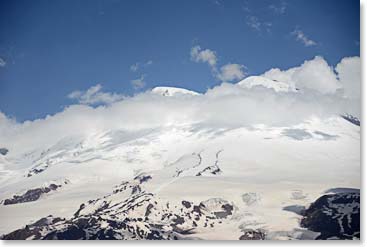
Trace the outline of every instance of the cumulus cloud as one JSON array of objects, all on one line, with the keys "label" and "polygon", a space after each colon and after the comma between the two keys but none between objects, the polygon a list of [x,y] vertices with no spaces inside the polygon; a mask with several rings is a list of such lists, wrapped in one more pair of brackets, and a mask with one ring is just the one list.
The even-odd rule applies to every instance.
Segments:
[{"label": "cumulus cloud", "polygon": [[264,73],[262,76],[263,76],[270,79],[278,81],[285,82],[293,87],[295,87],[295,84],[293,80],[292,81],[292,76],[294,72],[295,68],[291,68],[287,70],[281,70],[278,68],[272,68]]},{"label": "cumulus cloud", "polygon": [[195,62],[199,62],[206,63],[211,67],[212,73],[215,78],[223,82],[227,82],[237,80],[244,78],[246,74],[245,71],[246,66],[239,64],[234,64],[230,63],[222,66],[218,69],[217,64],[217,57],[216,52],[209,49],[202,50],[200,46],[195,46],[191,48],[190,56],[191,54],[191,60]]},{"label": "cumulus cloud", "polygon": [[192,47],[191,50],[190,54],[191,56],[191,60],[195,62],[199,62],[206,63],[213,68],[215,68],[217,61],[217,57],[215,52],[209,49],[204,49],[206,50],[201,49],[201,47],[197,45],[197,46]]},{"label": "cumulus cloud", "polygon": [[278,68],[274,68],[264,73],[265,77],[287,83],[293,87],[301,89],[306,89],[315,90],[321,93],[326,94],[332,94],[336,92],[341,86],[340,82],[337,78],[337,76],[332,67],[320,56],[317,56],[313,59],[305,62],[300,66],[288,69],[289,70],[282,71]]},{"label": "cumulus cloud", "polygon": [[141,75],[141,77],[133,80],[132,79],[131,83],[135,90],[136,89],[140,89],[144,87],[145,87],[146,84],[144,80],[145,79],[145,75]]},{"label": "cumulus cloud", "polygon": [[336,66],[336,72],[338,73],[338,77],[341,84],[344,90],[344,96],[348,97],[348,98],[360,100],[361,82],[361,66],[360,57],[347,57],[342,59],[340,63]]},{"label": "cumulus cloud", "polygon": [[304,46],[308,47],[310,46],[314,46],[318,44],[313,40],[307,37],[304,33],[304,32],[298,29],[296,29],[291,33],[291,35],[295,36],[296,40],[299,41],[304,44]]},{"label": "cumulus cloud", "polygon": [[111,104],[115,102],[123,99],[124,97],[123,95],[115,93],[106,93],[101,91],[102,87],[99,83],[96,85],[91,87],[85,91],[75,91],[71,92],[68,96],[68,98],[75,100],[77,100],[79,104],[91,105],[104,104]]},{"label": "cumulus cloud", "polygon": [[236,80],[240,80],[244,78],[246,74],[244,70],[245,70],[245,66],[240,64],[227,64],[223,66],[220,69],[219,73],[217,74],[217,78],[222,81],[227,81],[227,82]]},{"label": "cumulus cloud", "polygon": [[304,62],[298,69],[294,70],[293,77],[297,87],[304,88],[313,89],[318,91],[322,93],[335,93],[338,88],[340,88],[340,84],[334,72],[332,67],[328,65],[326,61],[321,57],[317,56],[312,60]]}]

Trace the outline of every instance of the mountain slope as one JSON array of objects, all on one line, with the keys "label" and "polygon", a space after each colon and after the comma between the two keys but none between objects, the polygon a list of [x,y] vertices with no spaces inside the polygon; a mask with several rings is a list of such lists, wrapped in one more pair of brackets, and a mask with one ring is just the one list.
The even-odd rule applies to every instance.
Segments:
[{"label": "mountain slope", "polygon": [[156,87],[151,90],[152,93],[157,94],[164,96],[170,96],[187,95],[200,95],[199,93],[189,90],[181,88],[173,87]]},{"label": "mountain slope", "polygon": [[[45,150],[35,150],[31,153],[13,156],[11,150],[2,159],[2,174],[0,182],[0,198],[4,201],[0,207],[0,221],[7,224],[0,224],[0,233],[5,234],[33,223],[34,231],[42,234],[20,232],[31,238],[67,238],[72,233],[81,238],[95,238],[104,237],[128,239],[162,238],[167,239],[185,238],[194,239],[247,239],[256,238],[279,239],[313,239],[319,235],[301,227],[299,223],[303,216],[283,209],[295,205],[307,207],[327,190],[335,187],[360,188],[359,149],[353,148],[359,145],[360,128],[339,116],[325,120],[314,119],[299,125],[287,127],[267,127],[261,126],[220,129],[193,125],[173,126],[135,131],[114,130],[82,136],[74,136],[61,140]],[[44,188],[50,184],[61,185],[57,189],[41,194],[36,200],[5,205],[4,200],[27,194],[30,189]],[[42,224],[35,222],[45,217]],[[146,217],[148,207],[151,213]],[[104,235],[97,231],[103,229]]]},{"label": "mountain slope", "polygon": [[283,82],[270,79],[265,77],[259,76],[250,76],[237,83],[238,85],[242,87],[249,88],[249,89],[253,87],[259,86],[267,88],[272,89],[276,92],[287,92],[298,91],[292,87],[288,84]]}]

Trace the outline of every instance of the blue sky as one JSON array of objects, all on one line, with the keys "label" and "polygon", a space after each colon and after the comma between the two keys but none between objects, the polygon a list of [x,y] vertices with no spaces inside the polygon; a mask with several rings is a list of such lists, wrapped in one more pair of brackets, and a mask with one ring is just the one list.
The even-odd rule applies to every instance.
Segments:
[{"label": "blue sky", "polygon": [[[225,1],[217,0],[175,0],[136,0],[132,1],[104,0],[75,0],[39,1],[1,0],[0,7],[0,111],[20,121],[39,118],[61,111],[65,106],[76,102],[66,96],[76,90],[85,90],[97,84],[103,85],[103,90],[126,95],[130,95],[159,85],[176,86],[203,92],[208,88],[221,83],[213,74],[208,64],[195,62],[190,55],[191,49],[198,45],[203,49],[214,51],[218,68],[229,63],[244,65],[246,74],[250,75],[263,73],[271,68],[285,69],[296,66],[317,55],[323,56],[329,64],[334,66],[345,56],[359,56],[359,0],[299,0],[277,1],[253,0],[243,1],[229,0]],[[131,81],[140,78],[144,80],[142,87],[134,88]]]}]

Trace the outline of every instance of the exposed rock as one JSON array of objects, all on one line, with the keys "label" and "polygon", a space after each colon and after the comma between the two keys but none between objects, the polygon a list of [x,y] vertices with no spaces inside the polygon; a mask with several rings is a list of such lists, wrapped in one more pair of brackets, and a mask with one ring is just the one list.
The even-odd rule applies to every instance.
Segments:
[{"label": "exposed rock", "polygon": [[316,239],[349,239],[360,238],[360,194],[355,192],[344,192],[346,193],[330,194],[324,195],[311,204],[304,214],[305,215],[301,222],[302,226],[316,232],[321,233]]},{"label": "exposed rock", "polygon": [[239,240],[264,240],[265,238],[265,233],[263,231],[259,230],[245,230],[243,235],[241,236],[240,236]]},{"label": "exposed rock", "polygon": [[[191,234],[195,233],[196,229],[202,227],[213,227],[220,221],[217,219],[224,219],[231,215],[235,207],[225,200],[218,198],[213,198],[199,203],[195,205],[193,202],[186,201],[182,204],[175,205],[161,202],[159,203],[153,199],[154,195],[144,191],[133,193],[125,199],[120,201],[111,202],[110,197],[116,198],[116,193],[126,193],[126,190],[115,192],[116,190],[111,194],[95,200],[91,200],[86,203],[82,204],[72,218],[68,219],[62,219],[49,217],[47,220],[42,219],[32,225],[23,228],[3,236],[2,239],[84,239],[124,239],[128,240],[139,239],[183,239],[184,235],[187,240]],[[122,185],[131,191],[133,187],[123,183]]]},{"label": "exposed rock", "polygon": [[147,182],[149,180],[153,178],[149,175],[148,175],[141,174],[137,176],[133,179],[139,181],[140,184],[144,183],[142,182]]},{"label": "exposed rock", "polygon": [[182,205],[186,207],[186,208],[190,208],[191,207],[191,203],[187,201],[182,201]]},{"label": "exposed rock", "polygon": [[48,166],[46,166],[42,168],[34,168],[29,171],[27,175],[27,177],[30,177],[36,174],[38,174],[44,171]]},{"label": "exposed rock", "polygon": [[13,198],[5,199],[3,203],[4,205],[8,205],[27,202],[34,201],[38,200],[42,195],[58,189],[62,185],[53,184],[53,183],[45,187],[31,189],[27,191],[23,194],[19,195],[14,195]]},{"label": "exposed rock", "polygon": [[355,125],[360,126],[360,120],[356,117],[353,116],[349,114],[344,114],[346,115],[341,115],[342,118],[346,120]]},{"label": "exposed rock", "polygon": [[209,174],[216,175],[221,173],[221,169],[216,165],[212,165],[214,166],[209,166],[205,168],[201,171],[196,174],[196,176],[202,176],[204,174]]},{"label": "exposed rock", "polygon": [[9,152],[9,150],[5,148],[0,148],[0,154],[4,156]]},{"label": "exposed rock", "polygon": [[[220,150],[216,152],[216,159],[214,165],[210,166],[207,167],[202,170],[196,174],[196,176],[211,175],[217,175],[223,172],[222,171],[220,168],[218,164],[219,162],[219,157],[220,153],[224,150]],[[201,162],[201,156],[200,158],[200,164]]]},{"label": "exposed rock", "polygon": [[224,210],[223,211],[215,212],[214,213],[215,215],[218,219],[225,218],[230,215],[232,215],[233,207],[233,206],[229,204],[225,204],[220,207]]},{"label": "exposed rock", "polygon": [[232,204],[231,204],[227,201],[220,198],[213,198],[209,199],[200,203],[200,212],[202,212],[202,210],[211,212],[213,213],[215,217],[213,218],[218,219],[226,218],[230,215],[232,215],[232,212],[234,208]]},{"label": "exposed rock", "polygon": [[49,217],[42,218],[34,223],[29,225],[27,225],[23,228],[12,232],[1,237],[1,239],[6,240],[17,240],[24,239],[22,240],[31,239],[40,239],[42,235],[38,230],[42,227],[47,227],[47,225],[51,224],[55,224],[58,222],[62,221],[64,219],[58,218],[54,218],[51,216],[47,216]]},{"label": "exposed rock", "polygon": [[328,189],[328,190],[324,192],[327,193],[331,193],[335,194],[342,193],[360,193],[360,190],[355,188],[349,188],[337,187],[339,188],[334,188]]},{"label": "exposed rock", "polygon": [[154,208],[154,205],[150,203],[150,205],[149,203],[146,209],[145,216],[146,217],[147,217],[151,214],[151,210]]}]

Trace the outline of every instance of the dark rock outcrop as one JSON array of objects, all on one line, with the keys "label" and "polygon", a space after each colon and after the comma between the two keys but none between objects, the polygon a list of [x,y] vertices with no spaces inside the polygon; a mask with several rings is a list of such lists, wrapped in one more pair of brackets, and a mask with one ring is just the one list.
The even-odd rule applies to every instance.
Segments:
[{"label": "dark rock outcrop", "polygon": [[349,114],[344,114],[346,115],[342,115],[341,117],[346,120],[355,125],[360,126],[360,120],[356,117],[353,116]]},{"label": "dark rock outcrop", "polygon": [[301,222],[301,226],[307,228],[312,231],[321,233],[316,239],[360,239],[360,192],[343,192],[345,193],[329,194],[324,195],[311,204],[309,208],[304,213],[304,217]]},{"label": "dark rock outcrop", "polygon": [[72,218],[59,220],[59,218],[54,218],[50,217],[45,220],[41,219],[36,223],[17,230],[1,237],[3,239],[14,239],[18,240],[25,239],[69,239],[73,240],[82,239],[110,239],[133,240],[153,240],[160,239],[164,240],[177,239],[189,239],[191,234],[195,233],[197,228],[212,227],[221,223],[223,219],[227,219],[233,213],[234,207],[231,203],[220,198],[212,198],[196,204],[187,200],[175,205],[168,201],[160,202],[154,199],[154,194],[146,192],[142,186],[138,191],[135,186],[140,186],[146,176],[142,176],[121,184],[115,188],[112,193],[103,197],[86,202],[81,205]]},{"label": "dark rock outcrop", "polygon": [[10,151],[8,149],[4,148],[0,148],[0,155],[6,156],[5,155]]},{"label": "dark rock outcrop", "polygon": [[265,233],[263,231],[259,230],[245,230],[243,235],[241,236],[240,236],[239,240],[264,240],[265,238]]},{"label": "dark rock outcrop", "polygon": [[28,190],[24,193],[20,195],[15,195],[11,198],[7,199],[6,198],[3,202],[4,205],[9,205],[13,204],[24,203],[38,200],[42,195],[58,189],[62,185],[52,184],[48,185],[50,186],[44,187],[36,188]]}]

